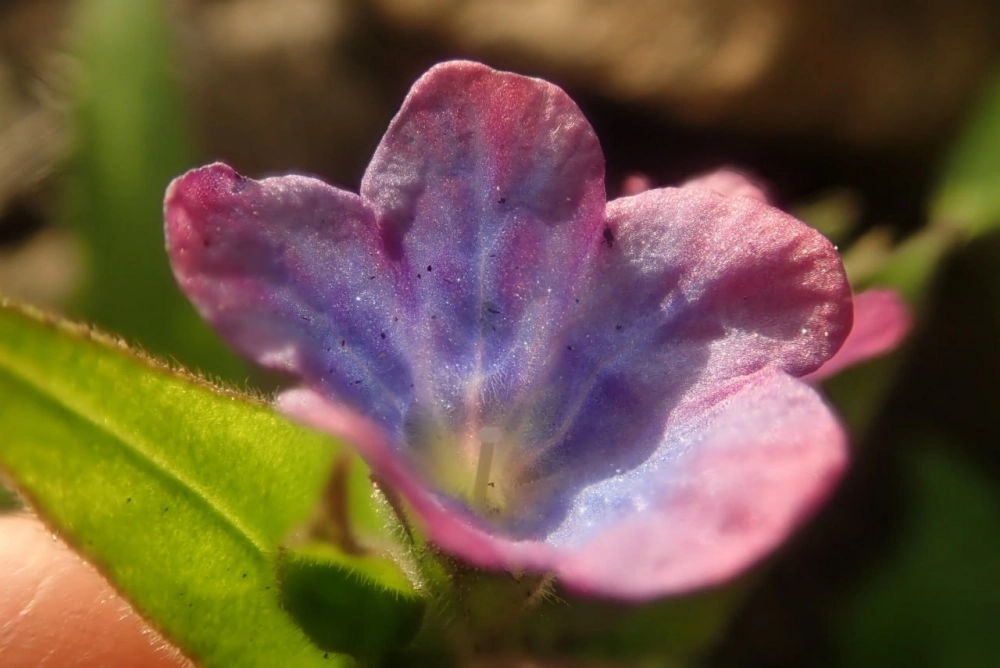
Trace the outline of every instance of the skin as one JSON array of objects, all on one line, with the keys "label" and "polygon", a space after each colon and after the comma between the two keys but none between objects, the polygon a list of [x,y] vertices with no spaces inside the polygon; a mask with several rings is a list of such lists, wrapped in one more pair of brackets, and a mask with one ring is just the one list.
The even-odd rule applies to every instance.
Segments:
[{"label": "skin", "polygon": [[192,663],[143,620],[98,571],[52,534],[37,518],[22,514],[0,515],[0,666],[114,667],[139,666],[154,668],[192,667]]}]

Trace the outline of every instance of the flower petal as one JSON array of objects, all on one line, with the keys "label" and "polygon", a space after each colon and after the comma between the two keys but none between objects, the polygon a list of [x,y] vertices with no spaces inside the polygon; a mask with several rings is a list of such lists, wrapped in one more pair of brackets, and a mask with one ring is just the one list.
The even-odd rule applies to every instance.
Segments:
[{"label": "flower petal", "polygon": [[388,426],[398,425],[402,418],[400,407],[410,391],[410,372],[401,355],[394,266],[381,243],[373,214],[357,196],[307,177],[289,176],[256,181],[243,177],[226,165],[217,164],[190,171],[170,184],[165,203],[167,247],[177,281],[202,314],[234,347],[269,367],[298,374],[314,386],[359,408]]},{"label": "flower petal", "polygon": [[738,574],[777,546],[827,496],[846,465],[847,452],[844,432],[816,392],[805,384],[772,369],[765,369],[742,382],[740,391],[680,423],[669,424],[662,445],[640,469],[590,487],[574,499],[565,525],[550,539],[573,548],[556,569],[565,585],[582,593],[637,599],[680,593],[721,582]]},{"label": "flower petal", "polygon": [[802,377],[804,381],[818,383],[848,367],[874,357],[882,355],[897,347],[912,327],[912,319],[906,306],[895,291],[884,289],[873,289],[854,296],[854,325],[843,345],[836,354],[815,371]]},{"label": "flower petal", "polygon": [[852,325],[851,294],[836,248],[818,232],[789,215],[751,198],[732,198],[693,188],[664,188],[608,203],[607,225],[613,230],[620,259],[606,253],[604,266],[590,283],[596,294],[589,302],[611,307],[591,311],[578,326],[599,323],[619,315],[637,318],[644,312],[661,324],[650,328],[675,356],[665,368],[682,366],[693,348],[710,347],[705,373],[717,378],[749,373],[768,363],[797,376],[816,368],[838,350]]},{"label": "flower petal", "polygon": [[524,477],[534,494],[519,493],[529,507],[546,509],[520,517],[516,532],[524,537],[535,535],[560,519],[565,499],[582,486],[640,465],[658,444],[664,423],[736,380],[771,365],[795,376],[814,370],[837,350],[851,325],[850,291],[836,250],[822,235],[790,216],[753,199],[726,197],[708,190],[685,188],[655,190],[609,203],[606,223],[613,232],[613,244],[602,244],[591,272],[574,290],[578,310],[559,337],[549,343],[554,360],[524,388],[518,402],[507,402],[503,408],[511,414],[521,413],[516,432],[531,434],[524,442],[531,462]]},{"label": "flower petal", "polygon": [[545,345],[568,299],[567,288],[580,275],[582,263],[601,238],[604,203],[603,157],[593,130],[564,91],[547,82],[502,72],[471,62],[454,62],[436,66],[416,82],[377,150],[361,185],[361,195],[370,203],[388,234],[396,234],[403,271],[412,278],[402,299],[411,310],[410,347],[423,403],[453,412],[449,420],[459,425],[477,422],[475,406],[487,391],[502,402],[504,393],[518,384],[517,374],[536,365],[548,354]]},{"label": "flower petal", "polygon": [[463,507],[431,491],[415,477],[382,429],[307,389],[290,390],[279,397],[278,408],[289,417],[352,442],[365,457],[380,480],[407,500],[429,537],[438,546],[481,567],[555,574],[564,585],[581,593],[631,600],[643,600],[715,584],[738,574],[774,548],[824,499],[847,463],[845,437],[836,420],[814,390],[776,370],[765,369],[739,382],[739,390],[669,426],[656,453],[642,467],[586,488],[573,499],[563,524],[547,538],[517,541],[487,529]]},{"label": "flower petal", "polygon": [[680,187],[687,188],[699,188],[712,190],[722,195],[732,197],[741,196],[753,198],[765,203],[769,203],[769,198],[764,187],[760,185],[743,173],[731,168],[721,168],[714,171],[694,177],[684,182]]}]

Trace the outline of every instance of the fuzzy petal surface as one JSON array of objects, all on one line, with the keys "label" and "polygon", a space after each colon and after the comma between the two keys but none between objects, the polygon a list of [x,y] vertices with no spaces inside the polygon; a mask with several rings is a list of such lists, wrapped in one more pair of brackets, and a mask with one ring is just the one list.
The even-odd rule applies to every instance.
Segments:
[{"label": "fuzzy petal surface", "polygon": [[434,67],[415,83],[379,146],[361,184],[361,192],[398,248],[399,272],[408,278],[401,296],[408,314],[408,344],[416,370],[419,397],[429,414],[423,419],[475,431],[484,419],[475,407],[486,393],[502,402],[520,386],[522,374],[545,362],[549,340],[567,308],[567,286],[576,282],[590,253],[601,238],[604,206],[604,159],[595,134],[577,107],[560,88],[543,81],[496,71],[476,63],[456,62]]},{"label": "fuzzy petal surface", "polygon": [[178,283],[202,314],[233,347],[265,366],[298,375],[333,398],[361,407],[388,427],[398,427],[412,392],[411,372],[396,338],[398,279],[381,239],[371,209],[356,195],[303,176],[287,176],[256,181],[242,176],[226,165],[215,164],[188,172],[170,185],[165,202],[167,248]]}]

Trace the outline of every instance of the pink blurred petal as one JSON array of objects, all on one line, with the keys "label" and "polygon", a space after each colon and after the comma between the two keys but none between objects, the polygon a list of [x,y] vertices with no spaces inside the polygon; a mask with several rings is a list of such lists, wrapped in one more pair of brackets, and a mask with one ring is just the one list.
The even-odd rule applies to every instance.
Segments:
[{"label": "pink blurred petal", "polygon": [[769,203],[769,198],[764,187],[748,176],[736,170],[729,168],[722,168],[717,170],[692,178],[682,184],[682,188],[699,188],[712,190],[722,195],[733,197],[739,196],[753,198],[765,203]]},{"label": "pink blurred petal", "polygon": [[652,188],[652,182],[650,178],[644,174],[636,173],[627,176],[623,181],[621,188],[621,196],[635,196]]},{"label": "pink blurred petal", "polygon": [[912,319],[908,309],[896,292],[888,289],[873,289],[854,296],[854,326],[843,345],[836,354],[815,371],[802,377],[806,382],[818,383],[838,373],[846,368],[889,352],[899,345],[912,327]]}]

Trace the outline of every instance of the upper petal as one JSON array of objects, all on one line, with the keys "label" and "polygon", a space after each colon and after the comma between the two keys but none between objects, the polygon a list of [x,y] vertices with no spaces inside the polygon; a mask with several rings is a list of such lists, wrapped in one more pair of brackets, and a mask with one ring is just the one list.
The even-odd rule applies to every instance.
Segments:
[{"label": "upper petal", "polygon": [[459,426],[477,423],[476,406],[487,393],[499,401],[520,384],[519,373],[536,365],[549,354],[546,346],[569,298],[567,287],[575,282],[589,253],[600,239],[604,204],[603,157],[595,134],[574,103],[559,88],[543,81],[501,72],[468,61],[438,65],[417,81],[389,128],[362,182],[361,193],[397,244],[400,262],[411,279],[402,298],[411,310],[410,347],[424,407],[451,415],[446,419]]},{"label": "upper petal", "polygon": [[601,244],[586,277],[573,289],[575,312],[568,313],[564,327],[549,344],[551,362],[522,386],[521,396],[503,407],[527,437],[523,442],[524,458],[530,462],[522,477],[541,498],[520,494],[545,510],[524,517],[519,530],[529,536],[558,521],[575,489],[640,465],[658,445],[663,425],[685,411],[697,411],[707,398],[717,402],[733,381],[770,366],[797,376],[819,367],[841,344],[851,324],[850,291],[836,249],[821,234],[782,212],[753,199],[726,197],[708,190],[683,188],[654,190],[609,203],[606,222],[614,242]]},{"label": "upper petal", "polygon": [[224,164],[215,164],[189,172],[169,185],[165,205],[167,247],[176,279],[203,316],[236,348],[262,365],[298,374],[311,385],[345,401],[391,428],[398,426],[411,384],[409,369],[401,354],[396,271],[382,244],[372,214],[359,197],[307,177],[291,176],[256,181],[243,177]]},{"label": "upper petal", "polygon": [[604,263],[590,283],[591,303],[609,304],[611,308],[588,312],[582,324],[623,316],[651,318],[657,340],[674,355],[670,366],[681,367],[694,349],[706,349],[704,376],[710,381],[752,372],[769,363],[796,376],[816,369],[841,346],[852,324],[851,293],[836,247],[818,232],[791,216],[756,199],[727,197],[695,188],[664,188],[610,202],[606,222],[615,235],[618,256],[604,254]]}]

